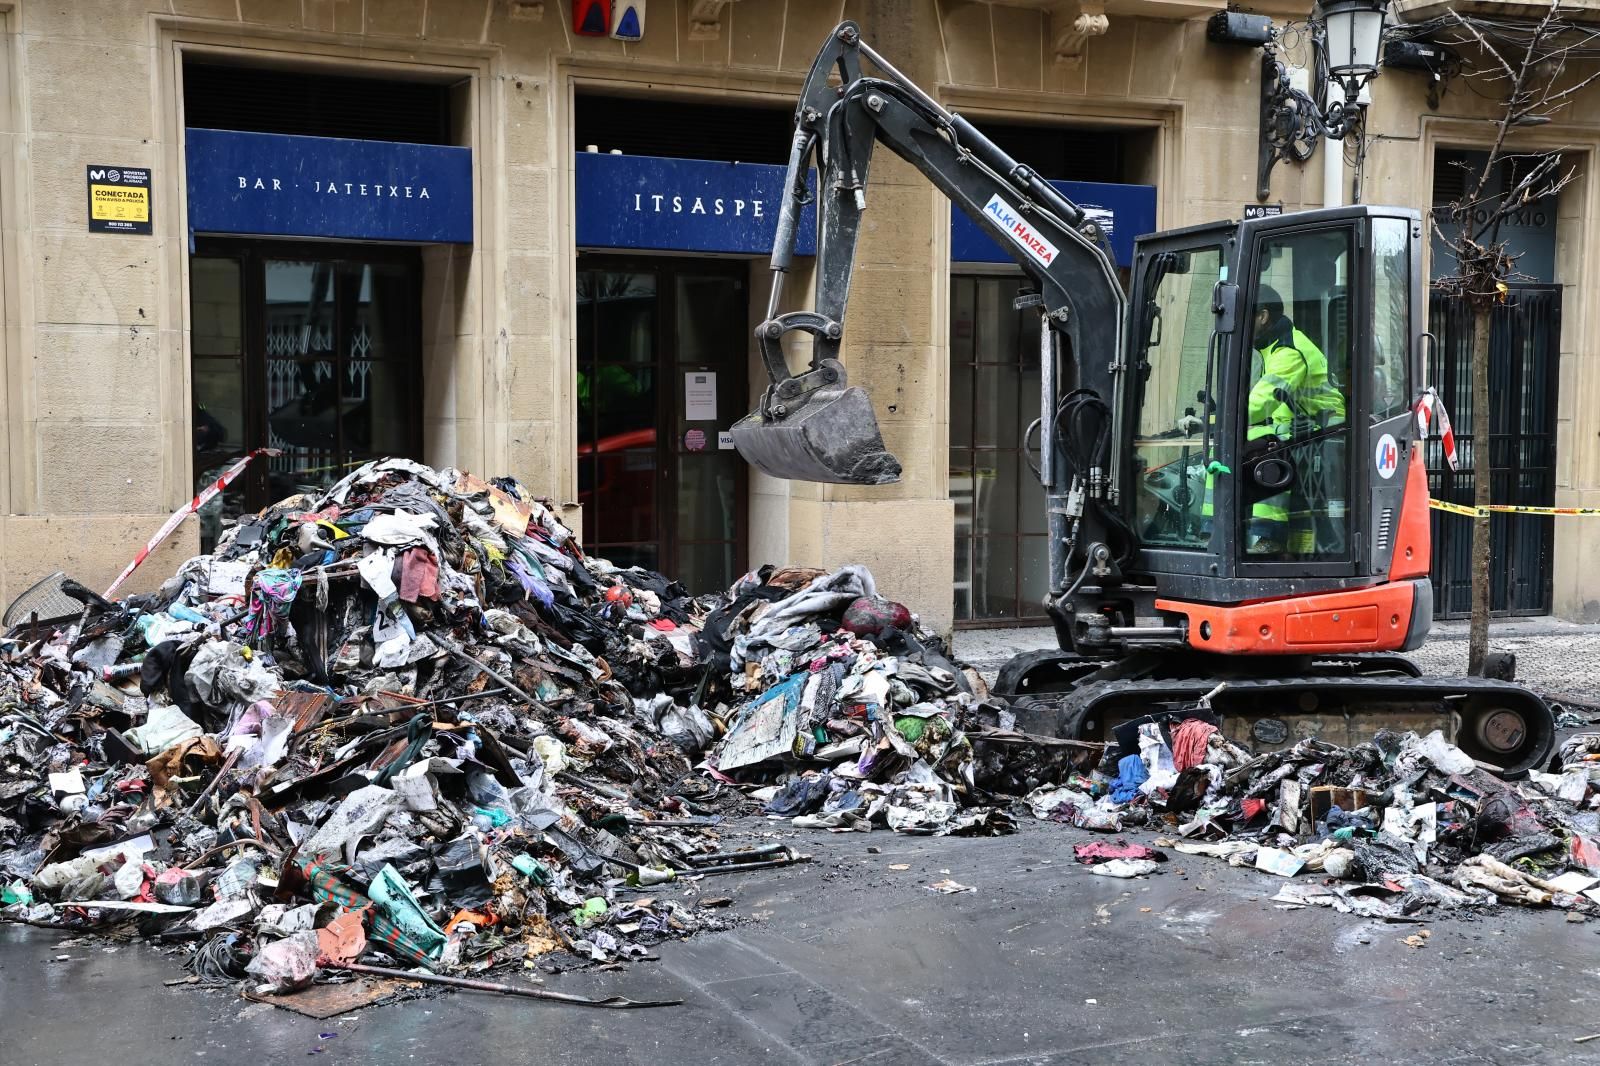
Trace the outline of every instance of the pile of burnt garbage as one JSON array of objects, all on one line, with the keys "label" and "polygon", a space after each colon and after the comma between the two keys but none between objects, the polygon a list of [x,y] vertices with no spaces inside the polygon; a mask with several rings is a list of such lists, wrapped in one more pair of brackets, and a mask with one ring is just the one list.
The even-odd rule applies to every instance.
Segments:
[{"label": "pile of burnt garbage", "polygon": [[1204,711],[1124,726],[1108,746],[1015,734],[1010,712],[901,605],[880,596],[867,570],[759,569],[725,590],[695,597],[668,577],[586,556],[570,528],[516,483],[390,459],[362,466],[328,491],[289,498],[224,530],[213,552],[188,560],[154,592],[108,601],[66,579],[56,584],[57,610],[14,617],[0,642],[0,920],[133,933],[180,945],[198,978],[282,993],[364,966],[461,976],[495,970],[611,963],[648,954],[657,942],[734,922],[708,877],[806,861],[793,846],[734,826],[740,813],[841,833],[878,828],[939,836],[1013,832],[1012,807],[1094,831],[1156,830],[1155,846],[1102,839],[1077,850],[1099,873],[1138,877],[1159,869],[1165,850],[1221,858],[1290,878],[1278,900],[1388,918],[1500,900],[1589,910],[1600,903],[1600,734],[1570,738],[1550,772],[1507,782],[1438,736],[1388,733],[1348,750],[1307,739],[1284,751],[1252,753],[1227,740]]},{"label": "pile of burnt garbage", "polygon": [[1136,877],[1158,872],[1168,857],[1161,849],[1219,859],[1288,879],[1274,899],[1286,907],[1323,906],[1367,917],[1403,920],[1420,913],[1512,903],[1600,913],[1600,734],[1576,734],[1562,745],[1549,772],[1533,771],[1522,780],[1507,781],[1447,741],[1441,733],[1381,731],[1369,742],[1346,748],[1307,738],[1282,751],[1254,754],[1229,741],[1210,716],[1200,709],[1191,716],[1173,715],[1125,725],[1096,768],[1031,792],[1026,799],[1035,816],[1109,834],[1136,828],[1156,831],[1155,849],[1135,842],[1105,841],[1079,848],[1078,860],[1109,876]]},{"label": "pile of burnt garbage", "polygon": [[516,483],[387,459],[361,467],[327,492],[289,498],[224,530],[213,552],[188,560],[156,591],[110,602],[67,580],[60,587],[82,610],[13,624],[0,646],[0,917],[50,926],[123,928],[188,946],[191,966],[205,980],[247,980],[256,991],[300,988],[331,967],[378,963],[459,975],[550,958],[608,963],[645,954],[654,942],[729,923],[693,889],[712,874],[804,861],[790,846],[726,844],[726,817],[760,807],[830,826],[986,834],[1014,828],[1004,812],[982,805],[986,782],[1018,760],[1050,760],[993,728],[1000,715],[976,675],[952,662],[902,605],[880,598],[866,570],[757,570],[724,592],[694,597],[668,577],[586,556],[569,527]]}]

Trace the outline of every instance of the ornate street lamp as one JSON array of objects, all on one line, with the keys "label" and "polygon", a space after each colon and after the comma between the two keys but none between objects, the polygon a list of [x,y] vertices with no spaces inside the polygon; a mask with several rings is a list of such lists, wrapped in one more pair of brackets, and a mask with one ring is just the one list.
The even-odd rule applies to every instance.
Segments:
[{"label": "ornate street lamp", "polygon": [[1343,99],[1330,100],[1324,110],[1308,95],[1291,87],[1287,70],[1270,44],[1264,48],[1262,62],[1261,141],[1258,157],[1258,200],[1264,202],[1270,194],[1270,172],[1280,158],[1302,163],[1309,159],[1322,135],[1341,142],[1356,121],[1359,97],[1369,81],[1377,74],[1381,59],[1382,35],[1388,9],[1388,0],[1322,0],[1319,14],[1313,16],[1311,37],[1317,60],[1313,73],[1342,88]]},{"label": "ornate street lamp", "polygon": [[[1327,0],[1322,7],[1326,46],[1327,72],[1330,81],[1338,83],[1344,90],[1344,101],[1331,102],[1324,120],[1330,135],[1341,140],[1348,122],[1343,117],[1355,104],[1366,84],[1377,74],[1381,55],[1381,40],[1388,7],[1387,0]],[[1335,133],[1336,114],[1341,124]]]}]

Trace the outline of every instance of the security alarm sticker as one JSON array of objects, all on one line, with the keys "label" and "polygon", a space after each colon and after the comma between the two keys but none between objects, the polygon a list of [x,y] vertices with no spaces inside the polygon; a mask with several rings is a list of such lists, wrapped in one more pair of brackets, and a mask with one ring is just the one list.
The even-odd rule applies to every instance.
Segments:
[{"label": "security alarm sticker", "polygon": [[1391,434],[1385,433],[1380,438],[1376,446],[1375,461],[1378,474],[1385,479],[1392,478],[1398,468],[1399,451],[1395,437]]},{"label": "security alarm sticker", "polygon": [[151,182],[149,169],[90,165],[86,168],[88,203],[89,231],[99,233],[151,234],[153,230],[151,213]]},{"label": "security alarm sticker", "polygon": [[1020,213],[995,194],[989,200],[983,209],[1006,233],[1010,239],[1045,267],[1051,265],[1058,252],[1056,247],[1037,233],[1030,224],[1023,219]]}]

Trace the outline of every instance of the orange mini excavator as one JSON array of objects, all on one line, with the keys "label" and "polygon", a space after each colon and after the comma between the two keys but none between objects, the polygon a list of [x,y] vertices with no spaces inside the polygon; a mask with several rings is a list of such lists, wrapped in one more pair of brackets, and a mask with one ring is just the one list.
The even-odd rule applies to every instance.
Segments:
[{"label": "orange mini excavator", "polygon": [[[1016,307],[1037,310],[1041,417],[1020,431],[1047,499],[1050,583],[1045,598],[1061,647],[1017,656],[1000,671],[996,691],[1012,697],[1021,729],[1060,736],[1098,738],[1135,719],[1208,710],[1232,738],[1271,750],[1309,736],[1349,745],[1384,729],[1441,729],[1474,758],[1513,773],[1540,764],[1553,747],[1554,717],[1539,696],[1516,684],[1478,677],[1426,678],[1404,654],[1423,643],[1432,615],[1427,481],[1414,403],[1421,389],[1422,219],[1411,209],[1359,206],[1203,225],[1138,238],[1127,294],[1105,249],[1103,223],[929,96],[861,41],[858,26],[845,22],[828,37],[802,90],[772,261],[773,297],[756,337],[771,380],[758,409],[734,426],[734,444],[751,464],[776,477],[874,485],[896,480],[901,466],[885,449],[867,394],[849,384],[838,357],[870,162],[878,141],[911,163],[1010,254],[1026,276]],[[814,310],[777,313],[815,160],[818,228]],[[810,368],[791,374],[781,341],[796,329],[813,335]]]}]

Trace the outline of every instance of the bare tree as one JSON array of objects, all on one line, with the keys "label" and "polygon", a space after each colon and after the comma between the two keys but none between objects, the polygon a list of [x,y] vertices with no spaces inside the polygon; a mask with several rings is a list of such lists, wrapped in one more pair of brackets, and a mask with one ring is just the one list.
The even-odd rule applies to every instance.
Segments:
[{"label": "bare tree", "polygon": [[1530,152],[1513,150],[1516,129],[1546,124],[1600,77],[1593,60],[1600,55],[1600,31],[1564,19],[1559,0],[1553,0],[1537,22],[1476,18],[1452,9],[1434,29],[1434,38],[1462,52],[1472,66],[1463,74],[1480,88],[1496,92],[1495,138],[1481,167],[1469,166],[1461,199],[1433,210],[1433,228],[1454,259],[1455,272],[1436,281],[1436,291],[1465,298],[1473,317],[1470,355],[1473,415],[1474,522],[1471,557],[1472,586],[1469,672],[1481,674],[1488,651],[1491,549],[1490,541],[1491,463],[1490,339],[1492,309],[1507,298],[1509,282],[1524,279],[1501,231],[1507,220],[1534,203],[1556,195],[1575,179],[1576,169],[1559,149]]}]

